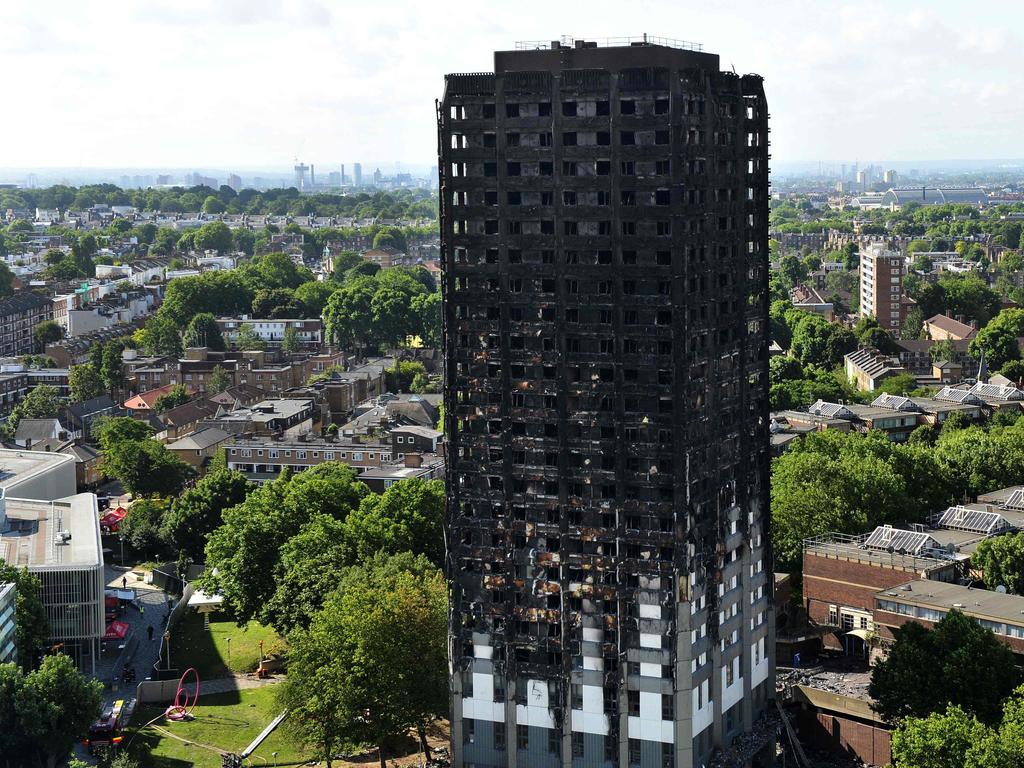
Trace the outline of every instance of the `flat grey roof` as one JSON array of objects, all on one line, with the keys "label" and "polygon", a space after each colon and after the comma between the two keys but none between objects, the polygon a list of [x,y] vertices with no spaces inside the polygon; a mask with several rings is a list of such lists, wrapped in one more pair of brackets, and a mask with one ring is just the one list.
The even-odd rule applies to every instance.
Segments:
[{"label": "flat grey roof", "polygon": [[928,607],[947,611],[955,607],[969,615],[999,621],[1008,621],[1019,625],[1024,623],[1024,596],[1005,594],[982,589],[977,589],[946,582],[926,580],[915,580],[899,586],[876,593],[876,599],[889,600],[909,605]]},{"label": "flat grey roof", "polygon": [[[0,558],[17,567],[26,567],[34,571],[101,567],[103,563],[96,496],[90,492],[51,501],[41,501],[11,498],[6,499],[6,517],[0,532]],[[71,534],[64,545],[56,543],[62,530]]]},{"label": "flat grey roof", "polygon": [[0,449],[0,489],[15,486],[67,462],[74,463],[74,457],[60,453],[10,449]]}]

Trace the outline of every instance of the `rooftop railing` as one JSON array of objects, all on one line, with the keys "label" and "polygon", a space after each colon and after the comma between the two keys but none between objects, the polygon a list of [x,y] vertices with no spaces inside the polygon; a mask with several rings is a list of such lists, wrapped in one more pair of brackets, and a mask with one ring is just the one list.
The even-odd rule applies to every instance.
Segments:
[{"label": "rooftop railing", "polygon": [[563,35],[557,40],[516,41],[514,50],[551,50],[569,48],[614,47],[622,47],[654,45],[693,51],[703,51],[703,45],[695,42],[658,36],[644,34],[639,36],[629,36],[601,38],[577,39],[569,35]]}]

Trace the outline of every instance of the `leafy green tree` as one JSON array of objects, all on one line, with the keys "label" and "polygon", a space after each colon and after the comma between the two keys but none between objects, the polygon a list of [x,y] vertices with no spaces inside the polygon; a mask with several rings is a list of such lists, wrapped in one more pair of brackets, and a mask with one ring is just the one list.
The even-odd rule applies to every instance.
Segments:
[{"label": "leafy green tree", "polygon": [[308,281],[295,289],[294,298],[302,307],[302,318],[317,318],[321,316],[330,296],[338,286],[334,281]]},{"label": "leafy green tree", "polygon": [[1024,309],[1007,309],[1002,311],[983,327],[970,342],[969,350],[974,359],[979,359],[983,351],[990,369],[998,370],[1008,362],[1021,359],[1021,353],[1018,339],[1024,336]]},{"label": "leafy green tree", "polygon": [[235,339],[235,345],[237,349],[244,351],[257,351],[266,349],[266,344],[256,331],[251,323],[245,323],[240,327]]},{"label": "leafy green tree", "polygon": [[62,326],[51,320],[40,322],[33,330],[33,338],[40,352],[44,351],[47,345],[61,340],[64,336],[64,330]]},{"label": "leafy green tree", "polygon": [[162,549],[163,541],[161,534],[161,528],[164,515],[164,506],[161,502],[149,499],[141,499],[134,502],[129,508],[127,514],[121,524],[119,532],[120,537],[129,543],[133,549],[148,555],[156,554]]},{"label": "leafy green tree", "polygon": [[420,479],[410,479],[394,484],[381,495],[371,495],[363,498],[359,508],[350,513],[344,522],[344,541],[354,555],[349,558],[353,562],[366,561],[380,551],[391,555],[406,551],[424,555],[439,567],[443,565],[444,549],[444,536],[443,531],[445,495],[442,481],[424,481]]},{"label": "leafy green tree", "polygon": [[318,755],[331,765],[331,754],[340,746],[368,743],[378,745],[380,768],[386,767],[385,744],[414,727],[420,729],[447,709],[447,597],[445,583],[441,573],[406,556],[396,560],[376,559],[365,567],[352,568],[346,573],[337,592],[331,596],[308,630],[298,630],[290,636],[289,676],[282,686],[281,701],[291,711],[287,726],[301,741],[317,745]]},{"label": "leafy green tree", "polygon": [[157,231],[150,246],[149,251],[154,255],[166,256],[170,255],[175,251],[178,239],[178,234],[174,229],[167,227],[161,227]]},{"label": "leafy green tree", "polygon": [[202,251],[211,250],[215,251],[219,254],[227,253],[230,249],[232,244],[232,232],[225,223],[220,221],[214,221],[202,225],[195,233],[194,244],[197,249]]},{"label": "leafy green tree", "polygon": [[148,353],[152,355],[163,355],[178,358],[183,354],[182,340],[179,326],[168,317],[158,313],[148,319],[142,333],[143,345]]},{"label": "leafy green tree", "polygon": [[808,435],[772,462],[771,496],[774,546],[780,567],[798,567],[803,539],[831,532],[859,533],[884,523],[918,522],[935,509],[943,508],[954,498],[956,487],[931,450],[923,446],[892,443],[884,433],[872,432],[866,435],[828,430]]},{"label": "leafy green tree", "polygon": [[386,227],[377,232],[372,243],[373,248],[378,248],[391,247],[401,252],[407,251],[407,243],[406,238],[402,230],[396,227]]},{"label": "leafy green tree", "polygon": [[36,651],[44,645],[50,636],[49,620],[41,599],[41,583],[39,577],[31,573],[25,568],[17,569],[0,558],[0,583],[13,583],[15,587],[15,643],[21,667],[24,671],[30,670],[34,665]]},{"label": "leafy green tree", "polygon": [[107,389],[114,390],[124,387],[127,383],[122,366],[122,356],[124,345],[123,341],[114,339],[104,346],[103,352],[101,374]]},{"label": "leafy green tree", "polygon": [[423,345],[429,348],[438,348],[441,343],[442,318],[441,314],[442,302],[440,292],[432,292],[413,296],[411,306]]},{"label": "leafy green tree", "polygon": [[206,394],[210,396],[223,392],[233,385],[233,380],[231,375],[220,365],[216,365],[212,370],[206,386]]},{"label": "leafy green tree", "polygon": [[805,365],[817,365],[831,369],[842,362],[844,355],[856,349],[857,341],[852,331],[829,322],[819,315],[807,314],[798,321],[793,331],[790,353]]},{"label": "leafy green tree", "polygon": [[252,311],[253,318],[267,319],[296,318],[302,314],[302,307],[290,289],[259,289],[253,298]]},{"label": "leafy green tree", "polygon": [[410,295],[400,290],[386,287],[379,287],[373,296],[370,306],[374,335],[381,342],[391,347],[400,346],[415,328]]},{"label": "leafy green tree", "polygon": [[102,368],[104,347],[101,342],[94,342],[90,348],[89,353],[89,364],[96,372],[101,374]]},{"label": "leafy green tree", "polygon": [[984,582],[988,588],[993,590],[1001,584],[1014,594],[1021,594],[1024,589],[1024,533],[1015,533],[989,538],[980,542],[972,559],[972,566],[982,572]]},{"label": "leafy green tree", "polygon": [[179,493],[185,482],[192,474],[192,469],[160,443],[150,439],[121,441],[104,450],[102,467],[105,474],[120,481],[126,490],[136,496],[173,496]]},{"label": "leafy green tree", "polygon": [[159,396],[154,404],[154,410],[158,415],[184,404],[190,400],[190,396],[187,390],[184,386],[179,384],[174,386],[167,392]]},{"label": "leafy green tree", "polygon": [[924,322],[925,318],[924,314],[919,306],[914,305],[908,309],[906,317],[901,329],[900,338],[909,340],[921,338],[924,328]]},{"label": "leafy green tree", "polygon": [[206,589],[220,589],[236,619],[243,623],[254,618],[273,625],[275,618],[268,607],[277,588],[281,570],[280,564],[284,545],[319,513],[341,520],[358,506],[362,498],[369,492],[365,485],[357,481],[355,470],[339,463],[323,463],[293,477],[283,472],[281,477],[252,491],[242,503],[223,511],[223,524],[210,535],[206,549],[206,570],[202,579]]},{"label": "leafy green tree", "polygon": [[908,718],[904,725],[892,732],[892,754],[895,765],[910,768],[965,768],[969,765],[968,754],[975,746],[987,742],[991,737],[991,730],[959,706],[952,705],[943,712],[934,712],[923,718]]},{"label": "leafy green tree", "polygon": [[430,394],[438,392],[438,385],[436,381],[424,373],[418,373],[413,379],[410,386],[410,391],[417,394]]},{"label": "leafy green tree", "polygon": [[314,279],[312,272],[307,268],[297,265],[289,255],[280,252],[265,254],[239,270],[243,279],[250,285],[253,291],[261,289],[284,289],[293,290],[301,285]]},{"label": "leafy green tree", "polygon": [[396,361],[396,368],[386,370],[387,385],[392,392],[406,393],[411,392],[411,388],[412,382],[417,375],[426,374],[426,370],[423,364],[417,361]]},{"label": "leafy green tree", "polygon": [[997,489],[1024,483],[1024,421],[1019,420],[1011,427],[990,426],[987,431],[977,426],[955,429],[943,429],[935,448],[934,454],[940,470],[953,482],[959,496],[966,495],[972,497]]},{"label": "leafy green tree", "polygon": [[93,423],[91,430],[93,436],[98,442],[103,452],[109,452],[119,443],[145,440],[153,434],[153,428],[144,422],[130,417],[101,417]]},{"label": "leafy green tree", "polygon": [[[0,261],[0,298],[5,298],[14,294],[14,274],[6,262]],[[2,246],[3,236],[0,232],[0,255],[4,255]]]},{"label": "leafy green tree", "polygon": [[346,283],[331,295],[324,311],[325,328],[328,338],[333,342],[343,347],[356,347],[358,351],[369,347],[373,338],[372,316],[371,303],[374,297],[375,285],[372,279],[363,278]]},{"label": "leafy green tree", "polygon": [[77,671],[69,656],[59,654],[46,657],[39,669],[23,676],[14,664],[0,664],[0,755],[6,757],[17,756],[17,765],[44,765],[52,768],[66,757],[76,742],[85,735],[89,726],[99,714],[103,688],[99,681],[86,679]]},{"label": "leafy green tree", "polygon": [[290,325],[284,330],[281,346],[282,351],[286,353],[295,353],[301,351],[303,344],[296,329]]},{"label": "leafy green tree", "polygon": [[[1020,673],[1015,664],[1013,654],[992,632],[958,610],[953,609],[930,630],[912,620],[895,631],[895,639],[886,658],[877,662],[872,671],[869,693],[875,702],[874,707],[889,723],[897,724],[909,717],[925,717],[931,713],[943,711],[947,705],[957,705],[986,724],[998,723],[1001,713],[1001,703],[1020,682]],[[921,670],[930,670],[929,685],[921,685]]]},{"label": "leafy green tree", "polygon": [[22,418],[53,418],[57,416],[61,405],[58,391],[55,387],[48,385],[39,385],[30,390],[26,396],[15,405],[7,419],[0,428],[7,439],[12,439],[16,431],[18,424]]},{"label": "leafy green tree", "polygon": [[929,350],[929,355],[933,364],[944,361],[953,361],[957,359],[957,354],[956,347],[953,341],[948,339],[944,339],[936,342]]},{"label": "leafy green tree", "polygon": [[340,284],[344,281],[349,270],[358,265],[364,263],[364,260],[358,252],[349,250],[343,251],[334,256],[333,272],[332,273],[333,280]]},{"label": "leafy green tree", "polygon": [[919,388],[916,378],[911,374],[899,374],[884,379],[878,388],[879,392],[888,394],[906,396],[911,394]]},{"label": "leafy green tree", "polygon": [[[328,514],[321,513],[312,517],[297,534],[288,540],[281,548],[279,573],[276,588],[267,608],[268,619],[275,630],[284,635],[298,628],[306,628],[321,609],[328,595],[337,588],[340,575],[346,567],[353,564],[353,551],[346,541],[345,522]],[[371,495],[363,499],[375,498]]]},{"label": "leafy green tree", "polygon": [[183,338],[183,344],[187,347],[205,347],[215,351],[224,351],[226,347],[218,324],[214,315],[209,312],[200,312],[192,317],[185,331]]},{"label": "leafy green tree", "polygon": [[939,431],[934,424],[921,424],[914,429],[908,437],[908,443],[915,445],[930,446],[934,445],[939,435]]},{"label": "leafy green tree", "polygon": [[177,278],[168,284],[163,302],[158,313],[171,319],[178,328],[185,328],[193,316],[201,312],[207,312],[222,316],[235,315],[248,312],[251,307],[254,291],[243,278],[240,270],[208,271],[200,275]]},{"label": "leafy green tree", "polygon": [[215,196],[211,195],[206,197],[203,203],[202,210],[203,213],[212,214],[217,214],[225,212],[226,207],[222,201]]},{"label": "leafy green tree", "polygon": [[249,256],[253,255],[255,247],[255,234],[250,230],[240,227],[232,230],[232,250],[243,252]]},{"label": "leafy green tree", "polygon": [[89,364],[71,366],[68,377],[71,402],[80,403],[101,396],[105,391],[102,376]]},{"label": "leafy green tree", "polygon": [[794,254],[784,254],[780,260],[780,272],[783,280],[787,288],[791,288],[807,279],[808,275],[808,270],[804,263]]},{"label": "leafy green tree", "polygon": [[1001,302],[1000,298],[979,275],[972,273],[965,276],[947,276],[940,279],[939,283],[945,295],[945,313],[954,316],[962,315],[969,319],[977,321],[979,328],[983,326],[1000,311]]},{"label": "leafy green tree", "polygon": [[223,522],[223,510],[236,506],[244,501],[252,486],[241,473],[227,470],[216,470],[210,472],[172,502],[163,515],[160,537],[174,550],[184,554],[200,563],[203,559],[207,539]]}]

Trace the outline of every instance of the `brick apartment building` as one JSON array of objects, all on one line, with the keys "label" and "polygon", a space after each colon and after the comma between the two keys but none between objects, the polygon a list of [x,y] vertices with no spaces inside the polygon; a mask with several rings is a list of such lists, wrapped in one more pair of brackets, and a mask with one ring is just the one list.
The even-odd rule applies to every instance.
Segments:
[{"label": "brick apartment building", "polygon": [[48,298],[33,292],[21,292],[0,301],[0,357],[16,357],[37,352],[37,345],[33,335],[34,327],[47,320],[51,320],[53,315],[52,303]]},{"label": "brick apartment building", "polygon": [[904,258],[899,251],[890,250],[881,244],[873,243],[861,251],[860,262],[860,316],[865,317],[875,317],[881,327],[898,335],[906,316],[909,299],[904,298],[902,285],[905,272]]},{"label": "brick apartment building", "polygon": [[910,581],[944,582],[954,584],[968,581],[972,576],[970,559],[978,544],[989,537],[1024,529],[1024,491],[1007,490],[999,505],[982,502],[953,506],[933,516],[927,525],[916,525],[911,530],[882,525],[867,535],[855,536],[834,534],[806,540],[803,547],[803,599],[810,624],[827,630],[822,637],[823,647],[861,655],[867,651],[865,644],[875,630],[876,595],[881,591],[891,590]]}]

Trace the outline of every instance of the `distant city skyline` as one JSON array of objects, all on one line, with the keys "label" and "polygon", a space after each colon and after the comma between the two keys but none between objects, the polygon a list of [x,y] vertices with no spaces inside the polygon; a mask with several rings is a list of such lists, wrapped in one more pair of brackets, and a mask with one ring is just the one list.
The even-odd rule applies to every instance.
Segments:
[{"label": "distant city skyline", "polygon": [[582,20],[577,7],[524,0],[511,20],[482,10],[473,18],[462,5],[456,30],[446,1],[426,4],[395,0],[386,7],[308,0],[156,0],[142,4],[111,0],[100,15],[88,4],[56,0],[43,17],[28,0],[8,0],[0,33],[0,68],[32,76],[7,78],[6,103],[47,107],[14,115],[4,124],[0,168],[221,168],[238,173],[257,166],[286,165],[295,157],[320,165],[320,158],[398,157],[411,165],[428,165],[436,150],[434,102],[444,73],[474,70],[496,50],[512,48],[519,39],[549,40],[567,32],[586,39],[642,33],[692,39],[721,54],[723,69],[735,62],[763,74],[772,104],[772,154],[776,164],[888,157],[894,162],[1012,157],[1019,153],[1017,128],[1024,109],[1014,97],[1024,83],[1024,52],[1018,33],[1024,7],[1008,4],[993,12],[948,1],[906,4],[732,1],[728,6],[659,0],[639,0],[626,6],[595,0]]}]

